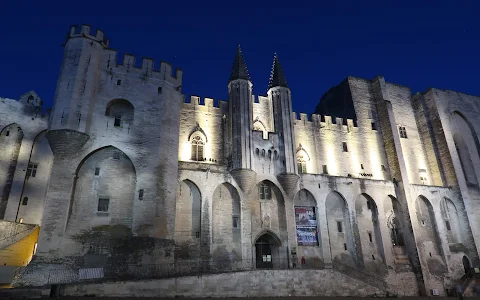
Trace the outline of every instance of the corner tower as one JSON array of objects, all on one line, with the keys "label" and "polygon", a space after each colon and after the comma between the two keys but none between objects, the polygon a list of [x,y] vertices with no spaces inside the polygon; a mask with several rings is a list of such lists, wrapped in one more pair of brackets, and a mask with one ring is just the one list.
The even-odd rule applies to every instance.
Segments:
[{"label": "corner tower", "polygon": [[90,26],[86,25],[82,25],[78,30],[76,26],[72,26],[67,35],[67,39],[64,45],[64,55],[56,90],[53,109],[49,123],[49,130],[47,137],[55,156],[67,156],[74,153],[85,144],[89,137],[88,133],[89,129],[89,116],[92,107],[100,70],[100,64],[104,49],[108,47],[108,41],[104,36],[103,31],[97,30],[93,36],[90,32]]},{"label": "corner tower", "polygon": [[252,169],[252,160],[253,156],[252,147],[252,128],[253,120],[252,85],[241,49],[239,44],[237,49],[228,86],[229,94],[229,123],[231,147],[230,153],[231,157],[230,162],[230,167],[232,175],[238,183],[242,190],[247,191],[255,181],[256,174]]},{"label": "corner tower", "polygon": [[278,179],[287,193],[292,192],[295,187],[298,180],[297,169],[294,148],[294,143],[292,117],[292,110],[291,93],[289,88],[282,68],[276,53],[274,55],[273,65],[267,93],[273,107],[274,129],[279,138],[280,153],[283,164],[283,168],[282,172],[278,177]]}]

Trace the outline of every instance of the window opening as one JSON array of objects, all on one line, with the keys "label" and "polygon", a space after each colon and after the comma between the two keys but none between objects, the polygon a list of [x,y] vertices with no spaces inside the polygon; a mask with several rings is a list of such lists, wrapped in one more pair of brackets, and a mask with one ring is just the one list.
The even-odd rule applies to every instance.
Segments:
[{"label": "window opening", "polygon": [[402,138],[407,139],[407,135],[406,128],[405,126],[399,126],[399,131],[401,139]]},{"label": "window opening", "polygon": [[24,197],[22,201],[22,205],[27,205],[28,203],[28,197]]},{"label": "window opening", "polygon": [[343,225],[341,221],[337,221],[337,232],[342,233],[343,231]]},{"label": "window opening", "polygon": [[97,211],[100,212],[108,212],[109,208],[109,199],[107,198],[99,198]]},{"label": "window opening", "polygon": [[271,198],[271,189],[269,185],[264,183],[261,183],[259,187],[259,198],[262,200],[270,200]]},{"label": "window opening", "polygon": [[344,152],[348,152],[348,147],[346,142],[342,142],[343,153]]},{"label": "window opening", "polygon": [[29,163],[28,166],[26,176],[29,177],[36,177],[36,175],[38,164],[33,163]]},{"label": "window opening", "polygon": [[198,136],[193,137],[191,143],[191,160],[196,161],[203,161],[204,159],[204,144],[205,144],[200,136],[196,135]]}]

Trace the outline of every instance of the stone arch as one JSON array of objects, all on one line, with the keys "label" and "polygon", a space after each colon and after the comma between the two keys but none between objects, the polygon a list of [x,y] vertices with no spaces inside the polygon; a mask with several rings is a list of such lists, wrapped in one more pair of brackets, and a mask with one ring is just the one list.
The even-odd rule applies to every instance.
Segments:
[{"label": "stone arch", "polygon": [[338,191],[332,191],[327,196],[325,205],[326,207],[327,223],[332,260],[352,266],[356,266],[355,259],[355,244],[353,238],[349,212],[347,201],[345,199]]},{"label": "stone arch", "polygon": [[455,146],[466,181],[469,183],[477,185],[479,184],[478,177],[476,171],[476,167],[480,166],[480,142],[472,124],[462,113],[455,111],[452,115],[451,121],[452,125],[453,138]]},{"label": "stone arch", "polygon": [[230,183],[224,182],[215,189],[212,199],[212,241],[214,245],[223,245],[229,253],[232,253],[241,258],[241,203],[240,196],[236,188],[232,185]]},{"label": "stone arch", "polygon": [[13,182],[18,159],[24,135],[23,131],[19,125],[15,123],[13,123],[4,127],[0,132],[0,170],[4,170],[0,174],[0,219],[4,218],[11,189]]},{"label": "stone arch", "polygon": [[[71,235],[72,234],[99,226],[108,226],[119,225],[132,228],[133,210],[133,204],[135,196],[136,184],[136,171],[132,161],[124,152],[113,146],[106,146],[95,150],[84,157],[76,169],[69,211],[67,229]],[[98,176],[96,171],[97,167],[99,169]]]},{"label": "stone arch", "polygon": [[105,115],[109,117],[115,118],[114,125],[118,127],[123,126],[124,123],[128,124],[132,124],[134,119],[134,106],[128,100],[124,99],[114,99],[107,103]]},{"label": "stone arch", "polygon": [[[404,213],[399,201],[393,195],[388,195],[388,200],[384,203],[384,207],[386,218],[387,227],[388,227],[392,244],[394,248],[394,253],[400,255],[405,255],[405,235],[407,228],[405,224]],[[400,250],[395,250],[397,248]]]},{"label": "stone arch", "polygon": [[185,242],[192,241],[196,243],[199,243],[202,234],[201,230],[202,216],[202,196],[200,190],[196,184],[190,180],[186,179],[178,183],[177,187],[176,202],[175,231],[175,240],[178,242]]},{"label": "stone arch", "polygon": [[29,198],[28,206],[18,206],[16,219],[23,218],[25,223],[32,224],[40,224],[43,216],[44,203],[48,179],[53,161],[53,154],[49,143],[46,137],[47,130],[43,130],[35,136],[30,152],[27,168],[27,170],[31,170],[35,166],[36,179],[32,182],[29,180],[32,172],[26,172],[24,178],[24,184],[22,190],[22,194],[21,198],[28,196]]},{"label": "stone arch", "polygon": [[367,269],[372,263],[376,263],[384,261],[385,257],[382,238],[380,229],[378,209],[374,200],[370,195],[363,193],[357,197],[355,202],[356,224],[358,227],[358,236],[359,252],[361,251],[364,263]]},{"label": "stone arch", "polygon": [[436,221],[433,207],[429,200],[425,196],[421,195],[417,197],[416,203],[417,219],[419,226],[420,236],[422,236],[422,241],[425,253],[428,257],[441,256],[442,253],[441,248],[441,242]]},{"label": "stone arch", "polygon": [[282,244],[281,240],[273,231],[269,230],[263,230],[254,238],[254,254],[255,268],[260,269],[268,269],[280,267],[286,263],[286,260],[281,255]]},{"label": "stone arch", "polygon": [[263,139],[268,139],[268,132],[266,128],[266,127],[262,121],[258,119],[258,116],[254,121],[252,127],[254,131],[261,131],[263,135]]},{"label": "stone arch", "polygon": [[301,173],[307,173],[308,171],[307,166],[307,162],[310,161],[310,157],[308,153],[303,147],[300,143],[299,146],[296,151],[296,157],[298,172]]},{"label": "stone arch", "polygon": [[445,225],[447,241],[449,243],[462,243],[462,239],[459,219],[458,212],[455,205],[451,199],[444,197],[440,203],[440,208],[442,217]]}]

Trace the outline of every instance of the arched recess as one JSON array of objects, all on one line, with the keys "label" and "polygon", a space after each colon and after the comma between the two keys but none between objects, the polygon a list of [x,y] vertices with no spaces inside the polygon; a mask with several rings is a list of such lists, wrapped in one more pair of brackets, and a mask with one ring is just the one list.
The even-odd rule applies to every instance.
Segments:
[{"label": "arched recess", "polygon": [[308,165],[309,160],[310,162],[310,157],[306,150],[305,150],[301,144],[299,144],[299,146],[296,151],[296,155],[298,171],[300,173],[307,173],[312,171],[313,170],[309,170]]},{"label": "arched recess", "polygon": [[214,246],[213,252],[214,256],[214,259],[228,259],[232,257],[236,259],[241,259],[242,255],[241,246],[241,214],[240,197],[238,192],[235,187],[228,183],[223,183],[214,190],[212,201],[212,239]]},{"label": "arched recess", "polygon": [[128,100],[122,99],[113,99],[107,104],[105,114],[106,116],[114,118],[114,127],[123,127],[124,124],[132,124],[134,119],[134,107]]},{"label": "arched recess", "polygon": [[178,184],[176,198],[175,234],[175,240],[178,242],[192,242],[199,243],[202,234],[201,230],[202,214],[202,203],[200,190],[196,184],[189,180],[183,180]]},{"label": "arched recess", "polygon": [[17,164],[21,146],[24,135],[23,131],[19,125],[14,123],[4,127],[0,132],[0,197],[0,219],[5,218],[5,212],[14,178],[14,176]]},{"label": "arched recess", "polygon": [[454,204],[451,200],[447,198],[443,198],[440,204],[441,213],[444,223],[446,231],[447,243],[462,243],[462,238],[461,233],[458,213],[456,208]]},{"label": "arched recess", "polygon": [[451,124],[452,123],[453,138],[455,146],[465,178],[468,183],[478,185],[479,182],[477,177],[476,168],[480,167],[480,145],[478,137],[473,126],[464,115],[457,111],[452,114]]},{"label": "arched recess", "polygon": [[27,172],[25,172],[24,183],[23,185],[21,199],[28,197],[28,205],[18,204],[16,220],[23,219],[25,223],[32,224],[40,224],[43,216],[44,203],[53,160],[53,154],[46,136],[47,130],[44,130],[37,135],[34,139],[29,158],[27,168]]},{"label": "arched recess", "polygon": [[136,170],[130,158],[118,148],[111,146],[107,146],[96,150],[87,155],[81,162],[77,168],[75,175],[67,227],[67,231],[71,234],[77,233],[83,230],[88,230],[94,227],[109,225],[122,225],[132,229],[133,207],[133,202],[135,197],[136,183]]},{"label": "arched recess", "polygon": [[264,124],[257,116],[253,123],[252,127],[254,131],[261,131],[263,136],[263,139],[268,139],[268,132],[265,125]]},{"label": "arched recess", "polygon": [[462,258],[462,262],[465,274],[468,274],[469,273],[471,269],[471,265],[470,261],[468,257],[464,255]]},{"label": "arched recess", "polygon": [[364,262],[366,267],[370,264],[384,261],[385,257],[378,216],[378,210],[375,201],[367,194],[363,193],[358,196],[355,202],[356,221],[359,229],[359,241],[361,246],[360,248],[362,252]]},{"label": "arched recess", "polygon": [[281,258],[281,254],[282,243],[279,237],[273,232],[269,230],[264,230],[259,234],[258,234],[254,241],[255,248],[254,253],[255,268],[260,269],[269,269],[276,268],[280,267],[285,264],[285,260]]},{"label": "arched recess", "polygon": [[441,248],[441,242],[436,221],[434,212],[433,207],[428,199],[422,195],[417,197],[416,203],[417,219],[419,226],[420,235],[423,239],[419,240],[423,245],[423,249],[427,258],[433,258],[436,256],[441,256],[442,253]]},{"label": "arched recess", "polygon": [[[285,202],[280,189],[272,182],[268,180],[265,180],[257,184],[258,192],[256,199],[252,204],[252,237],[257,235],[264,231],[269,231],[277,235],[282,244],[281,249],[276,249],[280,246],[274,246],[272,257],[274,265],[287,265],[286,254],[286,241],[288,236],[287,229]],[[255,244],[255,239],[251,241]]]},{"label": "arched recess", "polygon": [[[321,238],[318,223],[318,209],[316,201],[313,195],[307,189],[301,189],[296,194],[294,198],[294,205],[296,232],[298,249],[297,254],[298,258],[304,257],[306,261],[306,265],[310,267],[322,267],[323,255],[321,248]],[[297,264],[301,264],[300,260]]]},{"label": "arched recess", "polygon": [[404,236],[407,231],[407,228],[405,224],[404,214],[399,201],[392,195],[388,195],[388,198],[384,205],[387,226],[389,230],[390,236],[391,241],[394,248],[394,253],[397,255],[406,255],[405,246],[405,238]]},{"label": "arched recess", "polygon": [[326,201],[326,215],[332,260],[352,266],[356,266],[355,259],[355,244],[353,239],[352,230],[347,202],[341,194],[335,191],[331,191],[327,196]]}]

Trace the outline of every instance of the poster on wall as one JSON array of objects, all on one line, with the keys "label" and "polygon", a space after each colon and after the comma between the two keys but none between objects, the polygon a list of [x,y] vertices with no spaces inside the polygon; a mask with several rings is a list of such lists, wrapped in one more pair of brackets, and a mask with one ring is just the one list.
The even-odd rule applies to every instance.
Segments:
[{"label": "poster on wall", "polygon": [[317,223],[316,216],[315,207],[295,207],[295,217],[297,238],[297,242],[299,246],[318,246],[318,242]]},{"label": "poster on wall", "polygon": [[317,222],[316,218],[315,207],[295,207],[295,217],[296,225],[299,226],[317,226]]},{"label": "poster on wall", "polygon": [[299,246],[318,246],[318,242],[317,229],[316,227],[297,227],[296,229],[297,237],[297,241]]}]

